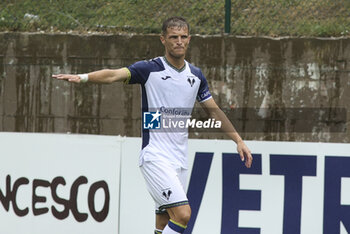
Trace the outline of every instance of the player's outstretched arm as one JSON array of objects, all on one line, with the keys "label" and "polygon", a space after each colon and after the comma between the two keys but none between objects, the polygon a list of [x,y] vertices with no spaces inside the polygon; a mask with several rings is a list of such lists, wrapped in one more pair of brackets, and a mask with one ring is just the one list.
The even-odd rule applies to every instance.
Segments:
[{"label": "player's outstretched arm", "polygon": [[227,134],[232,140],[236,142],[237,146],[237,150],[239,154],[242,161],[245,161],[245,166],[250,169],[252,162],[253,158],[249,149],[244,142],[230,121],[225,114],[217,105],[213,98],[212,98],[201,103],[202,107],[207,111],[211,118],[213,118],[218,121],[221,121],[221,130]]},{"label": "player's outstretched arm", "polygon": [[109,84],[115,82],[121,81],[125,81],[130,75],[130,71],[126,68],[121,68],[119,69],[105,69],[88,73],[76,75],[77,74],[62,74],[52,75],[52,77],[58,80],[65,80],[74,83],[83,83],[87,82],[105,84]]}]

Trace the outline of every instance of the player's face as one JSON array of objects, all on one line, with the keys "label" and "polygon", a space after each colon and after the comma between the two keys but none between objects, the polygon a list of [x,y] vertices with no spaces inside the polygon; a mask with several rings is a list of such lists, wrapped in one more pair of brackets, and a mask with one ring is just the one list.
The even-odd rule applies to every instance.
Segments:
[{"label": "player's face", "polygon": [[174,58],[180,59],[185,57],[185,54],[189,44],[191,38],[189,34],[188,29],[187,27],[172,27],[167,29],[167,31],[166,35],[162,35],[161,37],[161,41],[164,46],[165,46],[166,54]]}]

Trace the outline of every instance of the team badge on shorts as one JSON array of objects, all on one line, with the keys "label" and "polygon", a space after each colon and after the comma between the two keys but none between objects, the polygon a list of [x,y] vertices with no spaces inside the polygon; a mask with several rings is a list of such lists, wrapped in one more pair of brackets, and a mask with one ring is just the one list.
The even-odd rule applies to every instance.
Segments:
[{"label": "team badge on shorts", "polygon": [[144,112],[143,115],[143,128],[146,129],[160,129],[161,127],[161,114],[157,109],[157,112]]},{"label": "team badge on shorts", "polygon": [[170,196],[172,193],[173,192],[169,189],[166,189],[162,191],[162,195],[168,200],[169,200]]}]

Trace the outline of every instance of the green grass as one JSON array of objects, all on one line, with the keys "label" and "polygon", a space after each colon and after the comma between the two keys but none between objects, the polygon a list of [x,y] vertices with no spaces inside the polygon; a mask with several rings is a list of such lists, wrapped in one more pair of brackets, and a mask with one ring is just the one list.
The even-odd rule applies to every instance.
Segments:
[{"label": "green grass", "polygon": [[[192,34],[220,34],[224,32],[225,0],[180,0],[176,1],[170,0],[117,0],[113,1],[103,0],[19,0],[8,1],[4,0],[0,4],[0,31],[52,31],[56,32],[61,31],[65,32],[74,31],[83,33],[88,31],[114,33],[159,33],[162,21],[169,16],[180,15],[188,19]],[[236,35],[267,36],[317,36],[321,37],[338,36],[350,36],[350,1],[336,0],[232,0],[231,34]]]}]

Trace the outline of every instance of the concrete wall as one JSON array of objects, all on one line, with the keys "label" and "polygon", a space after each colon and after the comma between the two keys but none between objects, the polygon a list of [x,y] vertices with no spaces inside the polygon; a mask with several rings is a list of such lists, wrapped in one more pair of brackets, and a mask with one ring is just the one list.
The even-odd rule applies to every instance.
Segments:
[{"label": "concrete wall", "polygon": [[[260,140],[315,141],[334,142],[350,142],[348,109],[350,105],[350,39],[315,39],[297,38],[291,39],[249,38],[214,36],[207,37],[193,36],[188,53],[187,60],[200,67],[206,76],[215,100],[228,115],[245,139]],[[157,35],[88,35],[8,33],[0,33],[0,131],[34,132],[83,133],[113,135],[140,136],[140,86],[119,84],[105,85],[76,85],[51,79],[51,74],[64,73],[82,73],[105,68],[117,68],[128,65],[138,60],[153,58],[165,54]],[[224,138],[223,133],[203,133],[191,132],[192,138]]]}]

